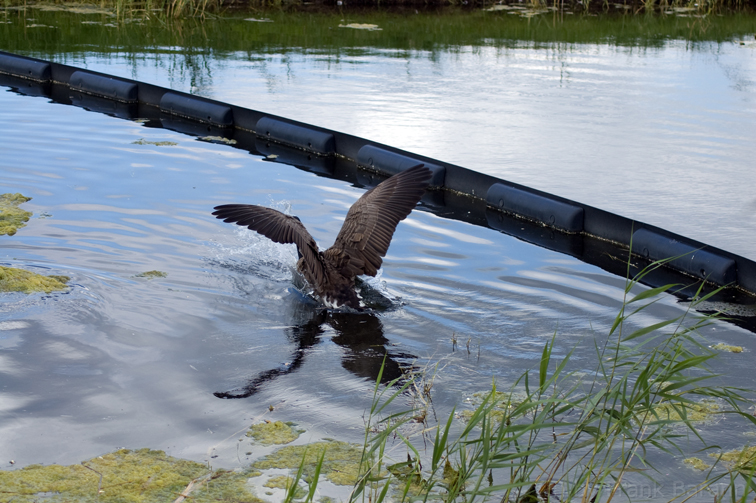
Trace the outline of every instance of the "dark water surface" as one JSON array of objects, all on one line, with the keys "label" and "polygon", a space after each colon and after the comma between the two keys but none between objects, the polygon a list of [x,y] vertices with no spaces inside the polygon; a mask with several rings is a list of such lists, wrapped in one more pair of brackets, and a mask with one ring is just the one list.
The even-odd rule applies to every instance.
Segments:
[{"label": "dark water surface", "polygon": [[[603,341],[622,303],[625,280],[579,261],[487,229],[416,210],[399,226],[379,279],[369,281],[373,289],[392,300],[391,310],[363,315],[323,314],[291,285],[296,252],[210,216],[213,205],[243,201],[272,206],[299,216],[322,247],[332,244],[348,208],[365,189],[181,134],[17,94],[0,87],[0,192],[20,192],[34,199],[23,206],[35,215],[14,237],[1,236],[0,264],[71,277],[71,291],[47,295],[1,294],[0,305],[0,464],[74,463],[120,447],[151,447],[221,467],[236,467],[248,460],[237,439],[254,418],[296,421],[312,440],[330,436],[360,442],[377,369],[386,353],[392,371],[403,365],[439,367],[433,389],[435,410],[441,419],[477,391],[488,390],[494,376],[502,389],[538,362],[544,343],[556,333],[556,358],[575,347],[574,369],[591,373],[596,367],[594,340]],[[52,16],[40,36],[16,10],[0,28],[0,47],[190,92],[358,135],[475,169],[656,224],[754,259],[756,227],[754,185],[754,42],[741,46],[737,37],[694,41],[649,39],[644,43],[490,40],[424,47],[371,46],[368,38],[382,35],[329,27],[352,43],[338,49],[329,44],[260,49],[263,42],[233,49],[176,45],[107,43],[73,37],[72,20],[56,28]],[[745,346],[745,354],[723,354],[714,364],[726,383],[755,389],[752,367],[753,333],[719,322],[704,332],[709,341]],[[703,427],[706,438],[729,449],[744,445],[750,433],[725,420]],[[668,296],[630,323],[638,328],[683,314],[688,305]],[[669,497],[675,484],[698,479],[678,457],[658,479]],[[247,399],[219,400],[212,392],[238,389],[251,381],[261,386]],[[273,23],[237,22],[231,26],[252,33],[286,21],[276,18]],[[168,274],[149,280],[136,275],[154,269]],[[109,29],[87,23],[78,30]],[[54,14],[28,10],[40,18]]]}]

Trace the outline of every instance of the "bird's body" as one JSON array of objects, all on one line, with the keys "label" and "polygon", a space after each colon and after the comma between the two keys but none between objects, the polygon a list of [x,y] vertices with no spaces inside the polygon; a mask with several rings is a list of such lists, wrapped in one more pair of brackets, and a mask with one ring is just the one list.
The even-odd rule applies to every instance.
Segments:
[{"label": "bird's body", "polygon": [[278,243],[294,243],[297,247],[299,257],[297,268],[314,290],[314,294],[329,305],[361,309],[360,301],[355,289],[355,277],[361,275],[375,276],[387,251],[398,222],[406,218],[419,201],[427,187],[432,174],[431,170],[420,165],[408,169],[387,179],[364,194],[351,207],[333,246],[324,251],[320,251],[315,241],[297,217],[286,215],[276,210],[256,205],[230,204],[217,206],[212,214],[223,221],[248,227]]}]

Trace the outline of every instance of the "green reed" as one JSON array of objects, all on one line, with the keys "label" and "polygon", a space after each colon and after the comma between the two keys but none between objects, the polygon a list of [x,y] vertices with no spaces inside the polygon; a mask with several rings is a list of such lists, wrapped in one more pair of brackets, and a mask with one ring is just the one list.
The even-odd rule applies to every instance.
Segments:
[{"label": "green reed", "polygon": [[[711,384],[716,376],[706,365],[716,354],[706,346],[698,330],[716,321],[716,316],[695,314],[694,307],[720,291],[704,294],[701,288],[685,314],[634,330],[628,320],[642,313],[677,285],[668,285],[632,293],[647,274],[664,265],[663,261],[651,264],[626,283],[624,302],[605,340],[595,342],[596,368],[589,380],[569,369],[572,351],[560,358],[553,356],[554,338],[545,344],[537,368],[523,374],[506,392],[498,392],[495,382],[480,404],[461,421],[453,410],[445,421],[414,434],[409,426],[420,419],[427,424],[427,412],[414,410],[383,415],[390,403],[421,386],[413,386],[413,379],[382,388],[378,376],[366,425],[360,476],[353,488],[349,501],[435,501],[454,502],[493,501],[527,503],[546,501],[556,493],[561,502],[609,502],[619,497],[631,499],[621,485],[628,472],[652,479],[651,453],[672,455],[683,453],[682,439],[697,438],[704,450],[710,447],[689,415],[700,399],[714,399],[726,406],[713,413],[734,415],[756,426],[756,418],[745,410],[751,403],[749,390]],[[716,497],[744,503],[751,501],[756,493],[756,449],[725,466],[718,458],[699,485],[674,499],[682,502],[720,483],[726,486]],[[396,462],[391,454],[398,449],[407,460]],[[738,481],[744,488],[744,495],[735,492]]]}]

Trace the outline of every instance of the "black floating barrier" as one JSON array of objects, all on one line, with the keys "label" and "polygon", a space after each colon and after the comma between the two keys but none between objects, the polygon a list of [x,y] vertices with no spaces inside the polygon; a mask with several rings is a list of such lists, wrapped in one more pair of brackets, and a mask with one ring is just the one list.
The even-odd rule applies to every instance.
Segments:
[{"label": "black floating barrier", "polygon": [[131,103],[118,101],[84,93],[72,92],[70,98],[72,104],[91,111],[105,114],[128,120],[132,120],[138,115],[136,103]]},{"label": "black floating barrier", "polygon": [[268,161],[283,163],[299,167],[318,174],[332,177],[334,169],[334,157],[313,155],[298,149],[289,148],[274,142],[270,142],[263,138],[257,138],[255,142],[255,149],[262,155],[266,156]]},{"label": "black floating barrier", "polygon": [[365,145],[358,151],[356,160],[358,164],[389,175],[393,175],[419,164],[423,164],[433,172],[430,185],[434,187],[444,187],[446,168],[442,166],[417,159],[371,145]]},{"label": "black floating barrier", "polygon": [[76,71],[71,76],[69,82],[69,87],[73,90],[125,103],[136,103],[138,100],[138,87],[135,83],[83,71]]},{"label": "black floating barrier", "polygon": [[202,122],[223,127],[229,127],[234,125],[232,110],[230,106],[223,105],[207,101],[197,97],[171,92],[167,92],[161,97],[159,106],[161,110],[170,114],[192,119]]},{"label": "black floating barrier", "polygon": [[422,200],[426,209],[439,215],[493,228],[528,242],[565,253],[618,275],[626,275],[629,261],[621,256],[629,251],[644,260],[632,260],[631,271],[651,260],[675,257],[651,284],[658,281],[691,284],[691,278],[704,279],[713,284],[737,286],[727,291],[728,298],[739,298],[744,293],[750,297],[741,302],[753,303],[756,292],[756,262],[746,258],[638,221],[435,159],[408,152],[362,138],[277,116],[144,83],[0,51],[0,85],[7,86],[22,94],[46,96],[59,103],[72,104],[127,119],[138,117],[150,119],[144,127],[166,127],[198,136],[219,136],[236,141],[233,147],[268,156],[271,160],[292,164],[308,171],[372,187],[381,179],[422,163],[433,171],[432,188]]},{"label": "black floating barrier", "polygon": [[234,131],[227,127],[221,127],[206,123],[202,123],[177,116],[163,113],[160,118],[160,122],[163,128],[172,130],[183,134],[200,137],[215,136],[231,139]]},{"label": "black floating barrier", "polygon": [[552,228],[546,227],[541,223],[514,217],[508,214],[488,208],[486,212],[487,222],[490,227],[530,243],[565,254],[580,258],[583,254],[583,236],[577,233],[564,233]]},{"label": "black floating barrier", "polygon": [[639,229],[633,235],[633,248],[635,252],[651,260],[660,260],[675,257],[669,265],[701,279],[708,280],[720,285],[735,284],[738,278],[736,264],[733,259],[721,256],[715,253],[688,245],[680,242],[676,239],[653,232],[646,229]]},{"label": "black floating barrier", "polygon": [[582,207],[560,201],[501,183],[494,183],[489,189],[486,195],[486,202],[491,206],[500,210],[562,230],[571,233],[583,232],[584,211]]},{"label": "black floating barrier", "polygon": [[4,73],[2,73],[2,69],[0,66],[0,86],[6,86],[23,95],[32,96],[49,97],[51,84],[49,81],[37,81],[16,76]]},{"label": "black floating barrier", "polygon": [[51,80],[52,71],[50,63],[17,56],[6,53],[0,53],[0,72],[40,82],[46,82]]},{"label": "black floating barrier", "polygon": [[262,117],[257,123],[255,129],[255,133],[267,140],[286,144],[323,155],[333,155],[335,152],[335,142],[334,135],[329,133],[292,124],[267,117]]}]

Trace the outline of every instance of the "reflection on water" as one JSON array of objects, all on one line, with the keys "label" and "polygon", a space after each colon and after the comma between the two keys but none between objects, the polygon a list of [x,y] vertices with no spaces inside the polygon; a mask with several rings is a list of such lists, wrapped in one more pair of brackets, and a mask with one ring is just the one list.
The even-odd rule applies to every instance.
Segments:
[{"label": "reflection on water", "polygon": [[[346,13],[348,20],[340,14],[270,13],[271,23],[252,23],[240,17],[173,25],[130,22],[115,28],[93,24],[81,25],[81,18],[67,13],[30,10],[6,11],[10,23],[0,25],[0,48],[158,84],[349,133],[487,173],[643,221],[753,259],[756,243],[755,199],[749,188],[753,185],[751,132],[756,130],[756,109],[753,102],[756,18],[746,13],[700,19],[676,16],[555,16],[551,12],[528,20],[502,12],[451,12],[439,14]],[[345,22],[369,22],[385,28],[375,32],[337,28]],[[25,18],[31,16],[54,29],[27,29]]]},{"label": "reflection on water", "polygon": [[281,376],[297,371],[304,362],[312,347],[320,342],[320,338],[325,332],[324,325],[330,326],[334,332],[331,341],[344,349],[341,366],[358,377],[375,383],[380,375],[382,383],[386,384],[396,379],[400,382],[407,369],[403,369],[396,358],[400,358],[409,361],[415,360],[416,356],[409,354],[391,354],[386,347],[390,341],[384,336],[382,323],[375,313],[355,313],[333,312],[322,309],[313,309],[309,320],[286,329],[287,338],[294,348],[291,358],[283,365],[260,373],[242,387],[226,392],[214,392],[215,396],[221,398],[246,398],[257,392],[260,386]]}]

